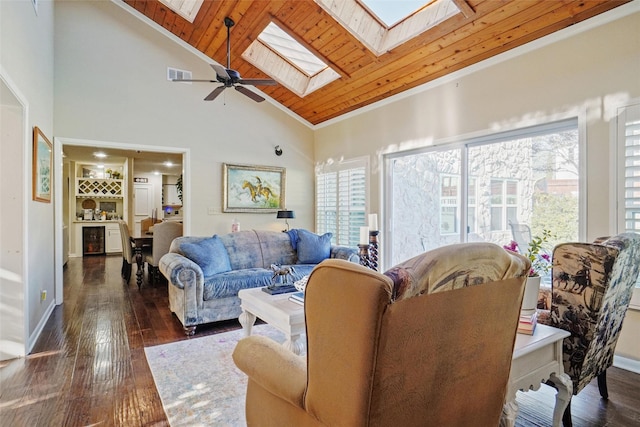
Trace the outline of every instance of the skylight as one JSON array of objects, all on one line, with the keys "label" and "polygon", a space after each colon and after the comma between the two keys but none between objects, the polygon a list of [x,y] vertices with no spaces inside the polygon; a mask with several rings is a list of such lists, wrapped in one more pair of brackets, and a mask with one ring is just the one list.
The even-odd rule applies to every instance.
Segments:
[{"label": "skylight", "polygon": [[271,21],[268,25],[257,38],[306,73],[310,77],[327,68],[327,65],[275,24]]},{"label": "skylight", "polygon": [[203,3],[203,0],[159,0],[159,1],[184,18],[190,22],[194,23],[193,22]]},{"label": "skylight", "polygon": [[298,95],[302,97],[322,87],[339,78],[341,76],[309,50],[272,21],[242,55],[244,59],[261,70]]},{"label": "skylight", "polygon": [[437,26],[443,22],[462,12],[458,5],[463,5],[466,12],[465,16],[473,14],[473,10],[468,6],[465,0],[423,0],[419,1],[407,0],[340,0],[340,2],[333,0],[314,0],[373,52],[379,56],[384,54],[411,39]]},{"label": "skylight", "polygon": [[382,21],[387,27],[391,27],[398,22],[404,19],[424,6],[432,1],[420,0],[358,0]]}]

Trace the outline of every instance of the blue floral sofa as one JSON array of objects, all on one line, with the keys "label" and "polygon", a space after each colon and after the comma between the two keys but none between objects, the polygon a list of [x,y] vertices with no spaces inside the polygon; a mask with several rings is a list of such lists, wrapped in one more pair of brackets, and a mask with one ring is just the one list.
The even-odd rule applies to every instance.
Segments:
[{"label": "blue floral sofa", "polygon": [[187,236],[176,238],[172,243],[169,250],[159,261],[159,269],[169,282],[168,288],[170,309],[179,319],[188,335],[195,334],[196,325],[236,318],[241,314],[238,292],[242,289],[273,285],[274,273],[270,266],[293,267],[289,283],[298,280],[310,273],[314,267],[324,259],[335,258],[359,263],[358,249],[341,246],[331,245],[331,234],[317,235],[305,229],[295,229],[285,232],[251,230],[210,237]]}]

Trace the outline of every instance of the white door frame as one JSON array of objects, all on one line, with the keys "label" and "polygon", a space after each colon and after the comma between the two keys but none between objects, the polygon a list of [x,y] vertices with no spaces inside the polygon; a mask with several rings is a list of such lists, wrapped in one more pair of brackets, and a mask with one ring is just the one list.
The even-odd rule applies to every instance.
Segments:
[{"label": "white door frame", "polygon": [[[190,210],[191,203],[190,198],[190,149],[182,147],[169,147],[90,140],[61,137],[54,137],[54,159],[62,159],[62,149],[64,145],[88,146],[98,148],[132,150],[138,150],[150,152],[173,153],[182,154],[183,178],[183,213],[183,228],[185,236],[189,234],[191,221]],[[63,301],[63,246],[62,242],[63,226],[62,210],[63,206],[62,193],[62,162],[54,162],[54,183],[55,187],[54,196],[55,226],[55,278],[56,304],[60,305]],[[69,197],[75,197],[75,194],[70,194]]]},{"label": "white door frame", "polygon": [[[21,149],[22,153],[22,164],[18,166],[22,172],[18,174],[22,177],[22,181],[15,184],[22,187],[19,191],[22,195],[21,200],[16,201],[22,205],[21,213],[23,220],[21,228],[18,232],[21,237],[21,243],[15,248],[20,251],[21,267],[19,272],[5,271],[0,264],[0,281],[4,285],[8,283],[14,283],[19,286],[22,294],[21,306],[15,308],[19,313],[14,312],[0,313],[0,319],[4,327],[0,329],[0,342],[4,348],[0,355],[0,360],[11,359],[17,357],[22,357],[29,353],[34,343],[30,340],[28,319],[29,313],[29,297],[28,240],[28,226],[30,194],[29,181],[26,177],[30,174],[31,167],[29,154],[32,136],[32,132],[29,120],[29,105],[27,99],[21,92],[0,63],[0,78],[1,91],[7,90],[16,102],[15,108],[20,109],[22,133]],[[1,108],[13,108],[11,104],[7,104],[5,99]],[[12,172],[10,176],[2,176],[2,179],[16,179]],[[8,322],[4,316],[10,316],[13,322]],[[12,325],[21,328],[18,332]],[[3,242],[0,240],[0,247],[4,247]],[[16,246],[14,242],[7,247]],[[3,291],[4,286],[0,286],[0,292]],[[19,338],[15,337],[19,333]]]}]

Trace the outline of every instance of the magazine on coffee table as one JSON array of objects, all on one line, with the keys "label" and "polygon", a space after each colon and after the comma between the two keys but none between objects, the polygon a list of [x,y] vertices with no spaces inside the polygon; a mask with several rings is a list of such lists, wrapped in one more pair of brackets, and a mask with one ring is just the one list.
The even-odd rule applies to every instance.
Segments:
[{"label": "magazine on coffee table", "polygon": [[293,293],[289,296],[289,300],[299,304],[304,305],[304,292],[302,292],[298,291]]}]

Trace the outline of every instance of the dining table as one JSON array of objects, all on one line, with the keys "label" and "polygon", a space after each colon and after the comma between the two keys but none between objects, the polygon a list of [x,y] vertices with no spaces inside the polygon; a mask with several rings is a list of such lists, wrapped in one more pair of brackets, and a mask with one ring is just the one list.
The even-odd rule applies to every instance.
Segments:
[{"label": "dining table", "polygon": [[136,277],[136,282],[139,289],[141,288],[143,280],[144,270],[144,265],[143,248],[151,248],[153,244],[153,232],[148,232],[143,232],[139,235],[135,235],[130,236],[130,240],[133,245],[133,249],[137,266]]}]

